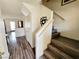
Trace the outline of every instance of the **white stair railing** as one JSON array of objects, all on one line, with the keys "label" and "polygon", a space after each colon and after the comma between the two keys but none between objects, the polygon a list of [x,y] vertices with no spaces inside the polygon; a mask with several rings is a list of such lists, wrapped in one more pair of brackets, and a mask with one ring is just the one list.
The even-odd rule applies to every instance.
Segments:
[{"label": "white stair railing", "polygon": [[52,32],[53,20],[54,22],[53,17],[53,11],[51,11],[51,17],[47,22],[36,34],[36,59],[37,59],[41,58],[39,57],[42,56],[44,51],[47,47],[47,46],[51,41],[51,36]]}]

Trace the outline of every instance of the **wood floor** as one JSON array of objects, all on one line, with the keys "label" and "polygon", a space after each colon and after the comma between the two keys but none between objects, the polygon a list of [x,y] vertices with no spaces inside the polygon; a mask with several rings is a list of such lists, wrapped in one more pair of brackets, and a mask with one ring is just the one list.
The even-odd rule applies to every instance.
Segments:
[{"label": "wood floor", "polygon": [[25,37],[23,36],[24,37],[20,37],[16,38],[15,35],[15,33],[11,33],[8,40],[8,45],[10,54],[10,58],[8,59],[34,59],[34,53],[30,45],[27,41]]}]

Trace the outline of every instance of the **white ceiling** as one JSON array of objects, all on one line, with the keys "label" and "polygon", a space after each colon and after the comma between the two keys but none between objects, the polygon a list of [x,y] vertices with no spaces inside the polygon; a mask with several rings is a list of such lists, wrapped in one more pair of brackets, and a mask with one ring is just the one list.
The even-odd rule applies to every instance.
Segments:
[{"label": "white ceiling", "polygon": [[2,14],[3,16],[7,16],[11,17],[9,16],[16,17],[23,17],[22,12],[21,14],[21,10],[22,2],[29,2],[27,3],[31,2],[34,3],[38,1],[41,1],[39,0],[0,0],[0,7],[2,10]]},{"label": "white ceiling", "polygon": [[19,0],[0,0],[0,8],[1,6],[3,16],[15,16],[13,17],[23,16],[21,13],[21,1]]}]

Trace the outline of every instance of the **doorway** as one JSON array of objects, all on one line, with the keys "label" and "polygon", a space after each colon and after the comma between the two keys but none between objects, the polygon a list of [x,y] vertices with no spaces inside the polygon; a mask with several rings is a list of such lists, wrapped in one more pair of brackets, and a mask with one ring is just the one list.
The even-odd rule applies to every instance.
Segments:
[{"label": "doorway", "polygon": [[11,31],[15,31],[16,27],[15,25],[15,21],[10,21],[10,27]]}]

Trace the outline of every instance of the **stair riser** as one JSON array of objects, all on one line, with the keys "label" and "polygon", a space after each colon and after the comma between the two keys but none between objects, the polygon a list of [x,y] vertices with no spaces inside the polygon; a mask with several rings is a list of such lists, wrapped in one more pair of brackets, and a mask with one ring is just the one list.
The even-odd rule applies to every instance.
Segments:
[{"label": "stair riser", "polygon": [[50,54],[46,54],[45,52],[45,56],[49,59],[55,59],[55,58],[50,56]]},{"label": "stair riser", "polygon": [[52,39],[56,38],[60,36],[60,33],[53,33],[52,35]]}]

